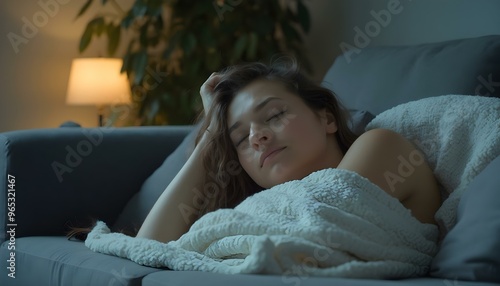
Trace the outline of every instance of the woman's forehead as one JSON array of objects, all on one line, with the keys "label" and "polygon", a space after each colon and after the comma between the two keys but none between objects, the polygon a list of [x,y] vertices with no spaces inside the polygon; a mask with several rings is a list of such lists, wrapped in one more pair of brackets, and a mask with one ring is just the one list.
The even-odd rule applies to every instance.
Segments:
[{"label": "woman's forehead", "polygon": [[236,93],[228,108],[228,128],[236,122],[242,117],[253,112],[257,112],[268,103],[275,101],[284,100],[288,102],[294,95],[289,92],[282,83],[268,80],[258,80],[250,84]]},{"label": "woman's forehead", "polygon": [[242,93],[251,93],[255,95],[263,94],[264,93],[268,93],[271,91],[280,91],[284,89],[286,89],[285,88],[284,84],[278,81],[261,78],[261,79],[254,80],[237,92],[235,96]]}]

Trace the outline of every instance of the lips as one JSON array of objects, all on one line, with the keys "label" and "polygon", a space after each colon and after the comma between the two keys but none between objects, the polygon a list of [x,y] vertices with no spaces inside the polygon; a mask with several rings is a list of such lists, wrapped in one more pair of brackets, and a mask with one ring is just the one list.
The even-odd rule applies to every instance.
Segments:
[{"label": "lips", "polygon": [[278,148],[274,148],[267,151],[261,154],[260,159],[260,167],[263,167],[264,161],[270,156],[280,152],[281,151],[287,147],[280,147]]}]

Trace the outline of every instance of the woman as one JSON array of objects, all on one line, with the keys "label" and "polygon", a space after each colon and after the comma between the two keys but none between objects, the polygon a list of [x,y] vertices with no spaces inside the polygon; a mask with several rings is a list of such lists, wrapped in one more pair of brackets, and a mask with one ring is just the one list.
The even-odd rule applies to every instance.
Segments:
[{"label": "woman", "polygon": [[315,171],[327,168],[339,168],[351,170],[366,178],[397,199],[422,223],[435,223],[434,216],[441,202],[436,180],[429,166],[411,143],[397,133],[382,129],[370,130],[357,137],[349,130],[344,112],[331,91],[314,84],[300,74],[296,64],[267,66],[259,62],[231,67],[220,73],[213,73],[201,87],[200,92],[205,110],[205,118],[194,150],[187,162],[156,202],[136,236],[166,242],[178,239],[198,217],[207,212],[218,208],[233,207],[247,197],[257,192],[291,180],[299,180]]}]

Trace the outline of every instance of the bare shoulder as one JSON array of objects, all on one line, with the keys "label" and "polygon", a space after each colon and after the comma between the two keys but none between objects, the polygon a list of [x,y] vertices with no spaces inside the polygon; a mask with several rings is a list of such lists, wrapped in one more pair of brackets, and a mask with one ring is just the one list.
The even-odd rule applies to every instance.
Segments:
[{"label": "bare shoulder", "polygon": [[352,145],[337,167],[354,171],[371,181],[392,196],[398,199],[415,214],[421,211],[420,203],[426,203],[432,206],[425,214],[421,213],[419,219],[429,221],[434,217],[430,213],[438,208],[440,204],[439,193],[436,180],[432,171],[428,165],[423,155],[411,142],[401,135],[393,131],[385,129],[373,129],[362,134]]},{"label": "bare shoulder", "polygon": [[378,128],[379,129],[374,129],[367,131],[360,135],[353,145],[356,149],[359,146],[366,146],[364,145],[373,146],[387,146],[387,144],[394,145],[398,146],[412,144],[408,140],[398,133],[388,129],[384,129]]},{"label": "bare shoulder", "polygon": [[393,131],[385,129],[374,129],[366,132],[359,136],[346,153],[338,167],[354,171],[367,178],[387,192],[401,201],[406,199],[410,196],[412,191],[410,179],[414,177],[415,167],[422,165],[424,161],[422,154],[405,138],[399,134]]}]

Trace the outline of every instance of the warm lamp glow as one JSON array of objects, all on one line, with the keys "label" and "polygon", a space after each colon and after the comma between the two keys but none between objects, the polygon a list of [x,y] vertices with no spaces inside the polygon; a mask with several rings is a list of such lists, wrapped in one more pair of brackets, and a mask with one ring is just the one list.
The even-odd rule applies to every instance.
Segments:
[{"label": "warm lamp glow", "polygon": [[74,59],[72,63],[70,74],[66,103],[73,105],[95,105],[99,106],[115,104],[127,104],[131,102],[130,97],[130,89],[126,74],[120,72],[122,65],[122,60],[113,58],[83,58],[79,59]]}]

